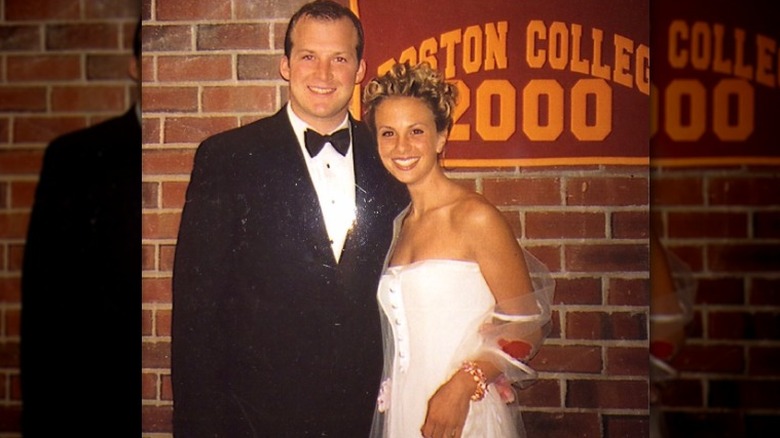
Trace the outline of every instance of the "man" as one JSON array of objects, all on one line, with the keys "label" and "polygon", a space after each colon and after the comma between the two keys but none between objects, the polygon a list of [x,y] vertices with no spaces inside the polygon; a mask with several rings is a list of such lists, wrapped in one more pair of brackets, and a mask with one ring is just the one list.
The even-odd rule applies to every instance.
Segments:
[{"label": "man", "polygon": [[[51,435],[52,431],[86,437],[138,437],[141,430],[140,384],[141,282],[141,133],[137,101],[125,114],[85,129],[64,135],[52,141],[46,149],[29,225],[22,270],[21,359],[22,427],[25,438]],[[139,85],[140,49],[140,20],[134,34],[133,55],[129,61],[129,74]]]},{"label": "man", "polygon": [[[349,117],[348,108],[353,89],[365,76],[362,25],[350,10],[331,1],[316,1],[303,6],[290,20],[279,70],[290,86],[289,103],[272,117],[206,139],[198,149],[182,218],[175,259],[173,286],[172,374],[174,395],[174,434],[183,437],[355,437],[368,436],[381,373],[381,336],[375,292],[390,238],[392,219],[409,200],[404,189],[387,174],[377,156],[375,143],[365,126]],[[318,151],[306,149],[317,134],[330,134],[345,128]]]}]

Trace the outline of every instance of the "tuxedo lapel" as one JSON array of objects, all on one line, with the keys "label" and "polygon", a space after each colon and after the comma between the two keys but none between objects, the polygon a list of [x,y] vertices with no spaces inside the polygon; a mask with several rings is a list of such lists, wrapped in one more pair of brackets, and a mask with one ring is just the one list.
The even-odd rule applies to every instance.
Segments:
[{"label": "tuxedo lapel", "polygon": [[[281,183],[284,187],[276,198],[276,202],[289,203],[297,206],[298,220],[301,221],[300,233],[305,234],[313,251],[315,251],[314,257],[324,263],[334,266],[336,261],[332,251],[320,204],[301,149],[290,122],[285,107],[274,116],[279,127],[280,138],[278,140],[279,149],[275,156],[280,160],[275,164]],[[266,157],[270,154],[259,154]]]}]

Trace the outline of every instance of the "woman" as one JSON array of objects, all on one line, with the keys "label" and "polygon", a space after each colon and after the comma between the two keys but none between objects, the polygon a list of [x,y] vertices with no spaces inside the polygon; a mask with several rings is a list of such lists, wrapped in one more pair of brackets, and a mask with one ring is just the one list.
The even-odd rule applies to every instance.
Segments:
[{"label": "woman", "polygon": [[535,379],[535,372],[523,362],[533,356],[547,332],[550,315],[549,305],[554,285],[548,276],[529,276],[529,265],[535,263],[533,271],[544,271],[543,267],[519,246],[512,231],[499,211],[481,196],[448,179],[438,161],[452,125],[457,90],[425,63],[413,67],[408,64],[397,64],[389,73],[368,83],[364,96],[366,122],[376,135],[381,160],[389,172],[408,187],[412,203],[396,218],[394,239],[386,259],[386,267],[379,286],[378,298],[384,319],[385,367],[371,436],[399,438],[416,437],[514,437],[524,435],[518,408],[506,402],[514,396],[509,383]]}]

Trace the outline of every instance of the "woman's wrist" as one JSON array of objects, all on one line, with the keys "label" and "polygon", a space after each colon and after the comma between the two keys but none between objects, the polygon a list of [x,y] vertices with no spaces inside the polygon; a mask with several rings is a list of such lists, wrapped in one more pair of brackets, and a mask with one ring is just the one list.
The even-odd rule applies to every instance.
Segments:
[{"label": "woman's wrist", "polygon": [[474,361],[464,361],[459,371],[461,371],[470,377],[470,378],[476,385],[475,389],[470,398],[474,401],[478,401],[482,400],[487,392],[487,379],[485,374],[481,367]]}]

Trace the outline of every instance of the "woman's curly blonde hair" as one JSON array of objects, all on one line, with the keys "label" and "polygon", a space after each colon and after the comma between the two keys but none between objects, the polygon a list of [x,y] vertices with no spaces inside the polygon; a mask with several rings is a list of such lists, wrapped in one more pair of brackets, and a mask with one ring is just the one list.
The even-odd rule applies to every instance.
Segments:
[{"label": "woman's curly blonde hair", "polygon": [[385,75],[372,79],[366,86],[363,93],[364,119],[372,131],[376,132],[375,117],[376,108],[387,98],[394,97],[409,97],[421,99],[430,109],[434,116],[437,131],[450,133],[453,123],[453,112],[456,104],[458,91],[454,85],[445,81],[440,73],[432,68],[428,62],[423,62],[412,67],[409,62],[395,64]]}]

